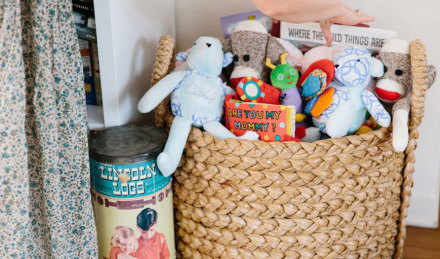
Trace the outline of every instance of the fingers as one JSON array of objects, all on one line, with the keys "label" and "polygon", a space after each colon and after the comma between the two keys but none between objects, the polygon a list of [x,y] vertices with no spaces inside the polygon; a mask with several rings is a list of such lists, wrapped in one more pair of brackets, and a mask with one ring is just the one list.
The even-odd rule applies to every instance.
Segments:
[{"label": "fingers", "polygon": [[366,14],[361,13],[359,10],[357,10],[355,11],[359,20],[359,22],[357,23],[371,22],[375,20],[375,17],[371,16],[370,16]]},{"label": "fingers", "polygon": [[326,42],[327,47],[328,46],[331,46],[333,38],[332,36],[331,29],[331,25],[332,23],[328,20],[324,21],[321,21],[319,22],[323,36]]},{"label": "fingers", "polygon": [[367,15],[362,13],[358,10],[353,10],[347,6],[343,6],[343,10],[342,14],[338,16],[331,19],[332,22],[335,23],[346,25],[356,25],[360,23],[371,22],[375,20],[376,19],[372,16]]}]

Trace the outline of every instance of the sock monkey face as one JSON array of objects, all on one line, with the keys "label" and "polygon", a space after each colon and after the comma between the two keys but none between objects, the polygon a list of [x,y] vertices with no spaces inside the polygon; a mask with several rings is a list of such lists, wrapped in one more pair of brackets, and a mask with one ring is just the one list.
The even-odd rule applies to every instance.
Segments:
[{"label": "sock monkey face", "polygon": [[239,31],[234,33],[231,37],[233,43],[232,46],[234,57],[233,61],[234,63],[234,69],[232,77],[239,77],[252,76],[257,78],[261,78],[261,73],[264,67],[266,56],[265,52],[267,47],[268,35],[263,33],[246,31]]},{"label": "sock monkey face", "polygon": [[381,52],[380,54],[381,58],[384,63],[385,67],[385,73],[383,77],[377,83],[375,91],[378,98],[385,102],[395,102],[407,94],[409,85],[411,84],[411,76],[410,59],[409,54],[394,52]]}]

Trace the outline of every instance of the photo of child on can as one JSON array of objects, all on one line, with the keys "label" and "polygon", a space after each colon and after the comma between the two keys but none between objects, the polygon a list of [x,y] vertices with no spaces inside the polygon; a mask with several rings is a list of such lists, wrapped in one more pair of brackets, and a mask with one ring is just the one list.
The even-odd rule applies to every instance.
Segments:
[{"label": "photo of child on can", "polygon": [[141,234],[137,239],[136,239],[134,230],[128,227],[121,226],[115,227],[114,234],[112,237],[111,244],[110,259],[170,259],[170,252],[167,245],[165,235],[156,231],[157,223],[157,212],[153,209],[147,208],[142,210],[137,217],[137,227]]},{"label": "photo of child on can", "polygon": [[132,228],[124,226],[119,226],[114,229],[113,234],[111,238],[111,246],[110,255],[109,259],[135,258],[130,256],[137,250],[138,246],[135,234],[135,232]]}]

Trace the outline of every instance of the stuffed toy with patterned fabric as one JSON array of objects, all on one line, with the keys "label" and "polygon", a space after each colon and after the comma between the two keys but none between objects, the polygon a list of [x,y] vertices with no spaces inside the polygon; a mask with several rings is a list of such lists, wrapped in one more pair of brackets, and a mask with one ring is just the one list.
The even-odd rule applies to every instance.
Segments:
[{"label": "stuffed toy with patterned fabric", "polygon": [[233,94],[234,92],[229,86],[225,85],[219,77],[223,67],[232,62],[232,54],[223,52],[220,41],[211,37],[200,37],[195,42],[187,59],[188,70],[173,72],[162,79],[147,92],[138,103],[138,110],[143,113],[150,112],[165,98],[172,92],[171,101],[171,109],[175,117],[173,121],[168,139],[163,152],[159,155],[157,161],[158,167],[164,176],[168,176],[172,174],[178,166],[191,126],[201,127],[214,136],[222,139],[229,138],[235,138],[255,140],[258,139],[258,134],[254,132],[248,131],[242,137],[237,137],[222,125],[220,122],[223,112],[224,99],[227,94]]},{"label": "stuffed toy with patterned fabric", "polygon": [[303,73],[298,81],[298,84],[301,90],[301,95],[306,103],[304,110],[305,114],[311,115],[314,117],[320,116],[323,111],[329,107],[331,103],[334,90],[333,88],[328,88],[328,86],[333,79],[335,70],[334,65],[332,61],[327,59],[323,59],[315,62],[311,64],[307,70]]},{"label": "stuffed toy with patterned fabric", "polygon": [[331,83],[330,87],[335,89],[330,107],[323,111],[319,117],[313,117],[313,122],[322,132],[327,134],[331,137],[336,138],[355,133],[362,124],[365,118],[367,110],[381,127],[388,127],[392,118],[373,93],[368,91],[367,87],[372,77],[381,77],[384,73],[384,67],[382,62],[371,56],[370,52],[364,48],[358,47],[349,47],[334,55],[333,63],[335,64],[335,81]]},{"label": "stuffed toy with patterned fabric", "polygon": [[250,76],[248,77],[242,78],[236,88],[237,95],[242,101],[249,102],[255,102],[269,104],[273,104],[280,105],[280,99],[281,91],[271,85],[265,83],[261,80]]}]

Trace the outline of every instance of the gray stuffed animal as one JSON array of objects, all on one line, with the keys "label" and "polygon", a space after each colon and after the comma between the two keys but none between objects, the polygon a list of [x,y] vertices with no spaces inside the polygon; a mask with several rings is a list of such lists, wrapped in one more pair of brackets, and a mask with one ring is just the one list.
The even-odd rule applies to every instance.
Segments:
[{"label": "gray stuffed animal", "polygon": [[[392,112],[393,122],[393,138],[392,143],[396,151],[404,151],[407,146],[409,138],[408,127],[408,121],[410,109],[412,84],[410,55],[409,50],[409,42],[401,39],[391,39],[386,41],[379,53],[381,59],[385,66],[385,75],[379,79],[376,85],[375,92],[378,98],[385,103],[388,109]],[[436,68],[432,65],[428,65],[428,88],[432,85],[436,77]]]}]

